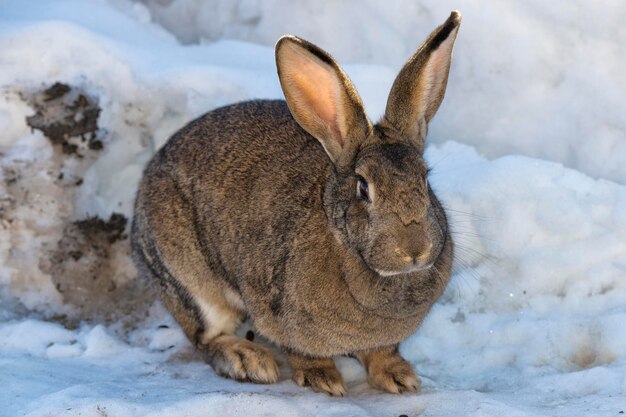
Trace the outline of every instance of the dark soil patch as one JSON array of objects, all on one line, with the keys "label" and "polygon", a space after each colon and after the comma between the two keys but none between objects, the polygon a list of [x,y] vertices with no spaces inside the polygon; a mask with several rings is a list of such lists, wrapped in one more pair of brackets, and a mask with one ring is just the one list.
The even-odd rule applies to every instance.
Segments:
[{"label": "dark soil patch", "polygon": [[147,307],[154,297],[149,290],[140,280],[134,279],[136,272],[128,270],[128,258],[130,254],[130,246],[126,232],[128,220],[123,214],[113,213],[107,221],[96,216],[68,224],[63,232],[63,236],[46,264],[54,284],[63,297],[65,302],[78,308],[82,319],[109,320],[118,320],[147,311]]},{"label": "dark soil patch", "polygon": [[78,156],[83,156],[86,150],[98,151],[104,148],[102,140],[98,138],[98,118],[101,110],[96,99],[86,94],[78,88],[57,82],[48,88],[31,96],[28,100],[35,110],[36,114],[26,118],[26,122],[31,128],[40,130],[53,144],[58,145],[65,154],[74,154]]},{"label": "dark soil patch", "polygon": [[110,217],[108,221],[106,221],[98,217],[92,217],[82,220],[74,222],[74,224],[83,234],[92,238],[97,238],[100,236],[108,241],[109,244],[112,244],[119,240],[124,239],[127,237],[124,233],[128,220],[124,215],[117,213],[113,213]]}]

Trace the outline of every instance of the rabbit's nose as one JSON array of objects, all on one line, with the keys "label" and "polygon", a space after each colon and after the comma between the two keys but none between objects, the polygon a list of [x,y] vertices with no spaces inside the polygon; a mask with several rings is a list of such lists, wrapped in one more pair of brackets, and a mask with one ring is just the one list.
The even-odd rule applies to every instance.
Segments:
[{"label": "rabbit's nose", "polygon": [[415,223],[413,223],[406,227],[404,239],[400,243],[397,252],[402,257],[404,262],[418,266],[426,265],[429,261],[433,246],[433,243],[428,236],[424,228]]},{"label": "rabbit's nose", "polygon": [[400,255],[405,263],[409,264],[413,264],[416,266],[423,266],[427,264],[429,260],[433,245],[430,241],[425,248],[418,249],[414,249],[414,252],[408,252],[404,249],[398,248],[396,252]]}]

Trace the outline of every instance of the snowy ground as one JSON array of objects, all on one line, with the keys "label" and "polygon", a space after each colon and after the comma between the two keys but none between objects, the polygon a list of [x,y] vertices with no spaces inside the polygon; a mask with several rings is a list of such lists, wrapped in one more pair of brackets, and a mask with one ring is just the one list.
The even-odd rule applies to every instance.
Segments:
[{"label": "snowy ground", "polygon": [[[398,1],[382,7],[375,1],[335,3],[263,1],[205,2],[191,0],[131,2],[124,0],[0,0],[0,384],[0,416],[220,416],[224,415],[433,416],[617,416],[626,411],[626,128],[624,30],[625,4],[607,1],[599,11],[586,2],[550,3],[535,1],[496,4]],[[349,396],[338,400],[295,387],[283,363],[281,383],[271,386],[241,384],[219,378],[197,357],[169,315],[135,277],[125,233],[135,190],[143,165],[172,132],[203,112],[227,103],[257,97],[280,98],[270,43],[284,31],[307,36],[338,57],[360,90],[372,119],[381,114],[390,84],[404,57],[455,7],[464,14],[446,99],[432,126],[427,157],[434,168],[431,181],[449,210],[459,251],[453,281],[420,330],[400,347],[424,379],[422,394],[398,396],[378,393],[368,388],[362,369],[350,358],[337,361],[349,385]],[[50,127],[55,119],[72,131],[70,140]]]}]

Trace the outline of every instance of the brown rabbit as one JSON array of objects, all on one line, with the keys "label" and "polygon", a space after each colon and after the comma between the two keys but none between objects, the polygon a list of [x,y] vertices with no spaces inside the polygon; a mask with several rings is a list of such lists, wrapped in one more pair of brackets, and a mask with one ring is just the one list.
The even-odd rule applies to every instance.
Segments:
[{"label": "brown rabbit", "polygon": [[137,197],[132,232],[133,256],[141,274],[157,283],[161,298],[190,339],[219,374],[243,381],[274,383],[280,375],[271,351],[233,334],[246,315],[252,319],[258,332],[281,347],[287,355],[295,383],[334,395],[344,395],[347,389],[332,359],[334,355],[353,355],[365,365],[371,386],[391,392],[418,391],[420,382],[412,368],[398,353],[398,343],[414,332],[449,281],[453,247],[444,211],[427,182],[428,169],[422,155],[428,124],[442,102],[447,82],[453,45],[462,18],[455,10],[444,24],[435,30],[402,69],[392,87],[383,119],[373,125],[365,114],[362,102],[349,78],[327,53],[300,38],[285,35],[276,45],[276,63],[286,102],[262,100],[243,102],[211,111],[177,132],[148,164]]}]

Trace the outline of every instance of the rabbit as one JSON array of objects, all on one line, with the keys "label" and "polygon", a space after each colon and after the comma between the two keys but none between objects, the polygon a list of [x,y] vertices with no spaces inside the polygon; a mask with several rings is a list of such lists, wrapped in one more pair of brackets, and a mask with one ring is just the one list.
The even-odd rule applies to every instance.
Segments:
[{"label": "rabbit", "polygon": [[279,39],[275,49],[278,77],[286,100],[253,100],[218,108],[193,121],[172,136],[147,164],[138,190],[131,230],[132,255],[140,275],[154,283],[162,300],[195,347],[218,374],[237,380],[265,384],[279,381],[279,369],[272,351],[234,334],[240,322],[250,317],[258,333],[282,349],[292,370],[292,379],[299,385],[335,396],[346,395],[346,385],[332,358],[341,355],[357,358],[366,369],[368,383],[375,388],[394,393],[419,391],[420,381],[410,364],[399,355],[398,344],[414,333],[450,279],[453,245],[444,210],[427,181],[428,168],[423,156],[427,126],[443,100],[461,15],[454,10],[444,24],[437,28],[403,67],[392,86],[383,118],[373,125],[352,82],[329,54],[299,37],[287,35]]}]

